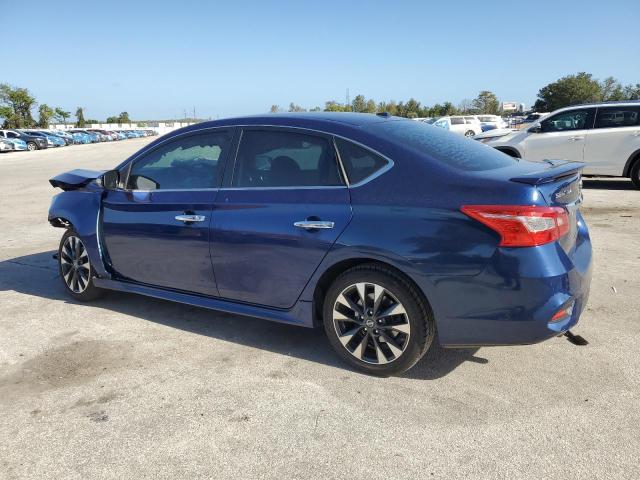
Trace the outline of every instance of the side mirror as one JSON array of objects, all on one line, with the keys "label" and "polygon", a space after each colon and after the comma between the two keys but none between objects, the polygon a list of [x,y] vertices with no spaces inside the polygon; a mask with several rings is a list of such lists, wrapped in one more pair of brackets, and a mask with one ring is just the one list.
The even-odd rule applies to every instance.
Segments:
[{"label": "side mirror", "polygon": [[118,170],[111,170],[104,173],[101,178],[102,186],[107,190],[113,190],[117,189],[119,181],[119,174]]},{"label": "side mirror", "polygon": [[542,132],[542,128],[540,123],[535,123],[528,131],[531,133],[540,133]]}]

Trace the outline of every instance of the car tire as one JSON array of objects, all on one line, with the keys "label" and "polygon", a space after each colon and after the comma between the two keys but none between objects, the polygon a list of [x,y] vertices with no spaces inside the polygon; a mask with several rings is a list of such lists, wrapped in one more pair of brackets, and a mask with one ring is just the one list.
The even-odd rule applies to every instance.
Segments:
[{"label": "car tire", "polygon": [[89,260],[88,253],[85,246],[77,232],[72,229],[67,229],[61,239],[58,251],[58,263],[60,276],[67,292],[77,300],[85,302],[97,299],[104,294],[105,291],[95,286],[93,282],[93,269]]},{"label": "car tire", "polygon": [[29,142],[28,141],[27,146],[28,151],[34,151],[38,149],[38,147],[36,143],[34,142]]},{"label": "car tire", "polygon": [[475,132],[473,130],[469,130],[464,133],[465,138],[466,137],[469,138],[475,136]]},{"label": "car tire", "polygon": [[350,269],[339,275],[328,290],[323,304],[323,322],[325,331],[332,347],[340,357],[354,368],[369,374],[384,376],[400,374],[412,367],[422,358],[429,348],[435,335],[435,324],[430,307],[411,283],[390,269],[374,264],[365,264]]},{"label": "car tire", "polygon": [[635,187],[640,188],[640,158],[638,158],[635,162],[630,171],[630,178]]}]

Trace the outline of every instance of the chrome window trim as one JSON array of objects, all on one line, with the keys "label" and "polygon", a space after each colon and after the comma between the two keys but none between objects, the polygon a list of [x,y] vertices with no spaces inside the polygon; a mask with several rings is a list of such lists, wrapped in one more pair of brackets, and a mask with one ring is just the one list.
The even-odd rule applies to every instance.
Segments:
[{"label": "chrome window trim", "polygon": [[[235,127],[242,128],[249,128],[254,127],[258,128],[265,127],[270,127],[299,130],[323,134],[332,137],[332,142],[336,151],[339,167],[343,172],[346,185],[338,186],[274,187],[230,187],[222,188],[219,190],[248,189],[258,190],[261,189],[293,189],[308,188],[323,189],[348,188],[356,188],[364,185],[390,170],[396,164],[392,159],[372,148],[359,142],[344,136],[320,130],[304,127],[296,127],[283,125],[261,124],[259,125],[235,125]],[[377,155],[384,159],[387,163],[387,165],[368,177],[355,184],[350,184],[338,149],[335,143],[335,138],[339,138],[356,145]],[[234,176],[236,162],[234,157]],[[215,127],[218,128],[230,128],[228,127]],[[238,149],[240,144],[239,140]]]},{"label": "chrome window trim", "polygon": [[[166,192],[191,191],[215,191],[219,190],[219,187],[212,188],[176,189],[166,189],[144,190],[127,189],[126,186],[128,185],[133,163],[143,156],[155,150],[170,141],[178,140],[178,139],[209,130],[224,129],[229,129],[229,127],[210,127],[187,132],[167,138],[155,145],[152,150],[136,154],[128,162],[124,168],[126,169],[126,180],[123,185],[122,191],[129,192],[157,192],[161,191]],[[231,148],[233,145],[233,134],[229,144]],[[220,184],[222,184],[223,178],[220,179]]]},{"label": "chrome window trim", "polygon": [[342,174],[347,187],[351,186],[350,185],[350,181],[347,174],[337,145],[335,140],[335,136],[332,136],[332,141],[334,149],[339,166],[340,170]]},{"label": "chrome window trim", "polygon": [[184,191],[193,192],[198,192],[219,191],[221,188],[194,188],[192,189],[157,189],[153,190],[137,189],[125,190],[127,189],[121,189],[121,191],[133,193],[143,193],[166,192],[186,192]]},{"label": "chrome window trim", "polygon": [[[259,128],[263,127],[289,129],[318,133],[331,137],[337,156],[339,167],[343,172],[346,185],[334,186],[263,187],[223,187],[215,189],[220,191],[235,190],[280,190],[303,189],[320,189],[357,188],[366,184],[382,175],[394,167],[395,163],[392,159],[372,148],[359,142],[344,136],[321,130],[311,128],[282,125],[266,124],[241,124],[237,125],[220,125],[191,130],[168,138],[157,144],[156,148],[165,143],[190,134],[200,133],[213,130],[237,128]],[[368,177],[355,184],[350,184],[338,149],[335,143],[335,138],[339,138],[361,147],[379,156],[387,161],[387,165]],[[236,151],[232,153],[233,157],[226,160],[233,162],[232,182],[235,172],[237,153],[242,139],[243,131],[241,130],[240,137],[236,147]],[[140,153],[129,159],[127,166],[127,183],[132,164],[139,158],[141,154]],[[152,192],[163,191],[170,191],[170,190],[149,190]],[[130,190],[122,189],[131,192],[144,190]],[[171,191],[186,191],[183,189],[171,190]],[[186,189],[188,191],[192,191],[195,189]]]},{"label": "chrome window trim", "polygon": [[346,185],[337,185],[335,186],[287,186],[265,187],[227,187],[219,189],[222,191],[240,191],[251,190],[255,191],[272,190],[313,190],[328,189],[326,190],[335,189],[346,189],[350,188]]}]

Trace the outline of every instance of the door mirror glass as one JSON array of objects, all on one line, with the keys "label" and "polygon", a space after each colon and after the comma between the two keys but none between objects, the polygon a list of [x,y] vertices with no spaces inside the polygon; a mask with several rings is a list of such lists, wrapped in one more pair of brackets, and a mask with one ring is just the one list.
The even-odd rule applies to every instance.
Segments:
[{"label": "door mirror glass", "polygon": [[111,170],[106,172],[102,175],[101,180],[103,187],[108,190],[114,190],[117,188],[119,181],[119,174],[118,170]]}]

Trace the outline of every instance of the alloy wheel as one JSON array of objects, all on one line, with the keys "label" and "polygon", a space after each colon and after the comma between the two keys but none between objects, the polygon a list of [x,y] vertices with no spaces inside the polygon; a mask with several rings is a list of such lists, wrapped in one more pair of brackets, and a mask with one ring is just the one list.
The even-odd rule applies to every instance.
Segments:
[{"label": "alloy wheel", "polygon": [[67,237],[60,251],[60,263],[62,276],[68,288],[75,293],[83,293],[89,285],[90,280],[91,270],[87,251],[83,243],[78,236],[71,236]]},{"label": "alloy wheel", "polygon": [[32,142],[29,142],[27,145],[28,150],[31,151],[35,151],[37,148],[36,144]]},{"label": "alloy wheel", "polygon": [[354,284],[344,289],[338,296],[333,308],[333,324],[339,340],[346,350],[358,360],[372,364],[388,364],[398,359],[408,346],[411,330],[408,316],[404,307],[397,297],[383,287],[373,283],[364,282]]}]

